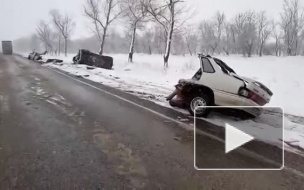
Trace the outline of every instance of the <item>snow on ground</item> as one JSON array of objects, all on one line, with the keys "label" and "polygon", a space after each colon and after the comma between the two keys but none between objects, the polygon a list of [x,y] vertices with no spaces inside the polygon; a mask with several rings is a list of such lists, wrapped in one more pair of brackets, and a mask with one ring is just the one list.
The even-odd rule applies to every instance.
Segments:
[{"label": "snow on ground", "polygon": [[[163,70],[163,58],[159,55],[154,55],[136,54],[134,57],[134,63],[127,63],[127,55],[114,54],[109,56],[114,57],[114,70],[107,70],[96,68],[92,70],[88,70],[86,65],[72,65],[72,54],[67,57],[59,57],[64,60],[64,64],[47,64],[46,66],[59,69],[74,75],[81,76],[90,80],[123,90],[136,95],[142,98],[150,100],[164,106],[170,107],[164,98],[172,92],[179,79],[190,79],[199,68],[199,59],[195,56],[170,56],[169,69]],[[304,92],[304,83],[302,73],[304,73],[304,57],[275,57],[271,56],[246,58],[238,55],[230,56],[218,56],[236,71],[239,75],[248,77],[259,81],[263,83],[273,91],[274,95],[269,106],[279,106],[283,107],[286,113],[296,116],[304,116],[304,110],[302,106],[304,102],[303,96]],[[288,148],[295,147],[300,148],[304,150],[304,123],[297,124],[291,121],[289,117],[285,117],[285,143]],[[250,127],[264,129],[265,134],[273,133],[275,129],[275,124],[279,118],[274,119],[271,115],[264,115],[257,120],[244,121],[238,122]],[[217,124],[225,122],[233,122],[230,118],[226,118],[222,116],[212,116],[209,121]],[[266,135],[262,140],[277,144],[282,139],[271,139]],[[59,58],[45,55],[44,59],[49,58]]]},{"label": "snow on ground", "polygon": [[[236,71],[239,75],[248,77],[262,82],[274,92],[271,102],[267,106],[280,106],[284,108],[286,113],[299,116],[304,116],[304,109],[300,106],[304,104],[304,98],[302,98],[304,93],[304,84],[303,80],[304,66],[304,57],[279,57],[279,58],[271,56],[261,57],[245,58],[236,55],[234,56],[219,57]],[[170,68],[164,72],[162,56],[156,55],[141,55],[135,55],[135,63],[127,63],[127,55],[110,55],[114,57],[114,71],[109,71],[98,69],[92,72],[96,74],[100,73],[104,76],[117,77],[129,84],[140,84],[145,83],[154,84],[172,90],[174,85],[182,78],[187,79],[192,77],[199,67],[199,59],[195,56],[192,57],[188,56],[184,57],[180,56],[171,56],[170,61]],[[60,57],[67,63],[71,63],[72,56]],[[71,66],[70,65],[68,66],[62,66],[66,68]],[[78,66],[72,66],[72,68],[76,68]]]}]

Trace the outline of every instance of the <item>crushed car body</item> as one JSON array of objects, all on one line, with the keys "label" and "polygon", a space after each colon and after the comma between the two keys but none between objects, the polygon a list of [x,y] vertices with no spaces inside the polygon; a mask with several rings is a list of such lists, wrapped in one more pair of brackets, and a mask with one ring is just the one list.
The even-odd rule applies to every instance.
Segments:
[{"label": "crushed car body", "polygon": [[254,117],[259,116],[262,112],[261,106],[263,106],[270,102],[273,93],[263,84],[257,81],[237,75],[236,72],[225,63],[219,59],[209,56],[199,55],[200,63],[200,70],[189,80],[180,80],[174,92],[169,96],[167,98],[171,106],[186,109],[188,109],[191,115],[194,115],[196,109],[196,115],[202,117],[207,117],[211,110],[208,106],[218,106],[233,107],[236,109],[244,111]]},{"label": "crushed car body", "polygon": [[45,53],[39,53],[34,51],[32,52],[28,55],[28,58],[29,60],[38,61],[42,60],[42,55],[46,55],[47,53],[47,51],[43,52]]},{"label": "crushed car body", "polygon": [[49,52],[45,51],[44,53],[38,53],[34,51],[32,52],[28,55],[28,59],[34,61],[42,63],[61,63],[64,61],[60,59],[51,59],[43,60],[43,55],[45,55]]},{"label": "crushed car body", "polygon": [[82,64],[90,66],[93,66],[105,69],[111,70],[113,67],[113,58],[108,56],[102,56],[94,53],[87,50],[82,50],[84,49],[78,51],[80,52],[73,58],[73,62],[76,64]]}]

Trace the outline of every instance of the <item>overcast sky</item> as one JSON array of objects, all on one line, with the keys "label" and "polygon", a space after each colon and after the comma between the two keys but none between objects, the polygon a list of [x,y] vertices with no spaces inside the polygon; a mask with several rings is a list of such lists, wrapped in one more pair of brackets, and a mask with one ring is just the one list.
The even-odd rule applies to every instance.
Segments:
[{"label": "overcast sky", "polygon": [[[40,20],[49,18],[49,11],[52,9],[58,9],[71,15],[75,20],[77,25],[72,38],[79,38],[91,35],[91,33],[89,29],[90,23],[83,15],[83,5],[85,0],[0,0],[0,40],[12,40],[29,35],[35,31],[35,27]],[[195,19],[196,21],[206,19],[212,17],[217,10],[224,11],[229,18],[240,11],[253,10],[259,11],[266,10],[269,17],[278,18],[282,8],[282,0],[187,0],[188,3],[198,8],[198,13]]]}]

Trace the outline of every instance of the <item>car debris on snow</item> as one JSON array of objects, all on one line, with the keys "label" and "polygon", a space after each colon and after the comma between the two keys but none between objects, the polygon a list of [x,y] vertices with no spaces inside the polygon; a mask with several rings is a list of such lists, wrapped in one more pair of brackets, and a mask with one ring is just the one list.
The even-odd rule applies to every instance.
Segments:
[{"label": "car debris on snow", "polygon": [[46,63],[62,63],[63,61],[64,60],[56,59],[48,59],[47,58]]},{"label": "car debris on snow", "polygon": [[113,67],[113,58],[108,56],[104,56],[96,54],[87,50],[79,50],[79,53],[73,58],[73,62],[76,64],[81,64],[90,66],[94,66],[105,69],[111,70]]},{"label": "car debris on snow", "polygon": [[38,53],[34,51],[32,52],[28,55],[28,58],[29,60],[38,61],[42,60],[42,55],[46,55],[47,53],[47,51],[46,51],[43,53]]},{"label": "car debris on snow", "polygon": [[87,65],[87,70],[94,70],[96,68],[88,66]]}]

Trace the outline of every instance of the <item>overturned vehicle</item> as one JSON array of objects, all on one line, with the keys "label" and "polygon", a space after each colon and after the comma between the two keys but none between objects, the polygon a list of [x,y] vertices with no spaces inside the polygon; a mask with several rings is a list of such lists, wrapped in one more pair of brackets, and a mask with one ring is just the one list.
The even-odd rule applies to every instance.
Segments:
[{"label": "overturned vehicle", "polygon": [[244,113],[253,117],[259,116],[262,112],[261,106],[263,106],[270,102],[273,93],[266,86],[261,83],[248,78],[242,77],[236,74],[237,73],[221,60],[210,56],[199,55],[200,63],[200,68],[191,80],[180,80],[174,92],[169,96],[167,98],[171,106],[186,109],[188,109],[191,115],[195,115],[201,117],[207,117],[211,110],[212,106],[219,106],[232,107],[233,109],[240,110]]},{"label": "overturned vehicle", "polygon": [[82,64],[90,66],[93,66],[105,69],[111,70],[113,67],[113,58],[108,56],[102,56],[94,53],[87,50],[82,50],[84,49],[78,51],[80,52],[73,58],[73,62],[76,64]]}]

